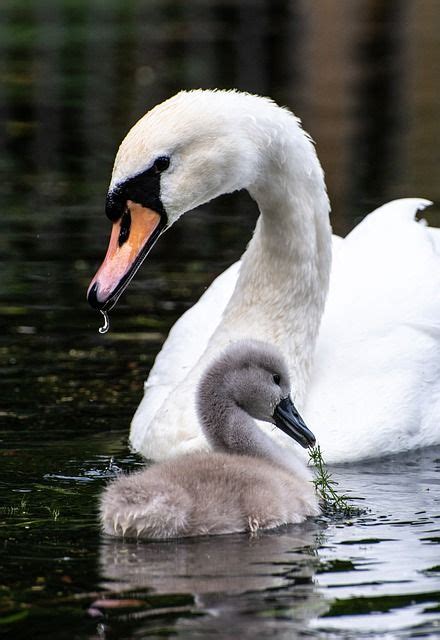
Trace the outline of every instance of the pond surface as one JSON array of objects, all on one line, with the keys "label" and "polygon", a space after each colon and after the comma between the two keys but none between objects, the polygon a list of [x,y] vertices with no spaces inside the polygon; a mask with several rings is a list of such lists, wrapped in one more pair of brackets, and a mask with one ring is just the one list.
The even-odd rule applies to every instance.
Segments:
[{"label": "pond surface", "polygon": [[[259,0],[199,2],[92,0],[3,0],[0,7],[0,209],[2,214],[0,304],[0,636],[32,639],[242,638],[427,638],[440,636],[440,448],[334,470],[334,476],[364,512],[351,520],[319,519],[255,537],[243,535],[149,544],[114,541],[101,537],[96,519],[97,496],[105,482],[119,471],[136,469],[143,461],[127,448],[129,420],[141,398],[143,381],[172,323],[195,301],[216,275],[242,254],[256,220],[255,206],[245,194],[223,197],[175,227],[161,240],[112,315],[111,332],[98,335],[101,318],[86,306],[85,290],[106,249],[108,225],[102,211],[114,153],[127,128],[148,108],[183,87],[235,87],[270,95],[298,113],[315,139],[326,172],[336,232],[345,234],[373,207],[391,198],[412,195],[440,201],[438,142],[440,131],[438,80],[440,4],[434,0],[415,3],[369,1],[328,3]],[[435,205],[428,214],[430,222],[440,227],[439,209]]]}]

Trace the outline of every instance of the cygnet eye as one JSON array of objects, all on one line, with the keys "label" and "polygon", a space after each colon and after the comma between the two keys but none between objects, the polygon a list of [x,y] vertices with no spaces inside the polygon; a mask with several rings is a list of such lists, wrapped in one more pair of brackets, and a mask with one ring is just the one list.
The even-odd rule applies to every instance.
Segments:
[{"label": "cygnet eye", "polygon": [[170,158],[165,156],[161,156],[156,159],[153,164],[153,169],[157,172],[155,173],[160,173],[164,171],[169,167],[170,163]]},{"label": "cygnet eye", "polygon": [[274,384],[280,385],[281,379],[281,378],[279,374],[274,374],[273,377],[273,381],[276,383]]}]

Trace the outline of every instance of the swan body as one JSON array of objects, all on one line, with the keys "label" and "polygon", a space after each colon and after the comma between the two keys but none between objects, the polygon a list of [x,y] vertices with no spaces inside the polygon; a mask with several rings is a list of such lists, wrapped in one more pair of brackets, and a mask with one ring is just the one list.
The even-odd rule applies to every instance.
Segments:
[{"label": "swan body", "polygon": [[[168,216],[165,228],[190,209],[225,192],[246,188],[256,201],[261,214],[252,239],[241,260],[220,275],[195,306],[175,324],[146,381],[144,397],[134,417],[129,438],[133,446],[148,458],[159,459],[209,447],[198,424],[195,406],[195,390],[204,370],[229,342],[249,336],[277,344],[286,355],[292,377],[297,382],[295,400],[316,434],[328,462],[342,462],[394,453],[418,447],[440,444],[440,431],[436,426],[440,399],[440,295],[440,232],[415,221],[415,213],[432,203],[414,198],[390,202],[365,218],[344,240],[331,236],[328,200],[322,171],[312,143],[296,118],[288,111],[263,98],[235,92],[185,91],[152,110],[133,127],[119,148],[109,192],[110,200],[124,193],[130,209],[132,176],[138,176],[160,156],[170,157],[170,165],[161,175],[156,200],[145,198],[146,206],[161,206]],[[119,285],[106,284],[112,269],[98,271],[88,293],[97,308],[110,308],[137,267],[132,271],[121,270]],[[271,432],[262,424],[268,434],[288,449],[290,443],[283,433]]]},{"label": "swan body", "polygon": [[105,533],[131,537],[166,538],[250,531],[304,521],[307,516],[319,514],[319,509],[309,470],[293,453],[289,455],[260,430],[251,416],[277,424],[305,446],[313,444],[314,438],[305,426],[289,398],[289,377],[287,368],[276,348],[257,341],[245,341],[232,344],[211,366],[202,378],[198,392],[198,409],[202,427],[214,451],[188,453],[154,465],[143,471],[118,478],[107,487],[101,499],[101,520]]},{"label": "swan body", "polygon": [[[345,238],[333,244],[333,265],[329,294],[318,337],[308,394],[302,412],[317,438],[328,463],[348,462],[440,444],[438,417],[440,413],[440,303],[438,294],[440,283],[440,248],[438,231],[415,221],[415,214],[430,204],[427,200],[411,198],[390,202],[368,216]],[[135,449],[150,452],[150,428],[157,409],[184,379],[205,349],[219,322],[236,284],[240,266],[238,261],[217,278],[196,304],[176,322],[157,357],[144,388],[144,396],[133,419],[130,439]],[[184,450],[187,446],[202,447],[204,443],[194,428],[187,432],[177,444],[175,451]]]}]

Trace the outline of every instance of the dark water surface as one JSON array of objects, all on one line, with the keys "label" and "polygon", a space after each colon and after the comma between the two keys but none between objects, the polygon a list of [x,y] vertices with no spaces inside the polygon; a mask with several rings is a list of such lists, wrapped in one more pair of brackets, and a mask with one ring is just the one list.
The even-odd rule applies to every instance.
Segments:
[{"label": "dark water surface", "polygon": [[[96,521],[96,498],[103,484],[120,469],[133,469],[142,462],[126,445],[129,422],[142,393],[142,383],[171,325],[197,298],[216,275],[240,256],[256,221],[255,206],[245,194],[223,197],[178,224],[161,240],[113,314],[110,334],[98,335],[101,319],[86,306],[85,289],[105,251],[109,226],[102,212],[114,154],[125,131],[146,109],[183,87],[235,87],[270,95],[298,113],[315,139],[327,175],[335,231],[345,234],[374,206],[398,196],[423,196],[439,202],[440,93],[438,89],[440,3],[360,0],[356,2],[235,1],[191,2],[116,0],[2,0],[0,7],[0,267],[0,635],[13,638],[133,639],[150,637],[209,638],[381,637],[388,638],[438,637],[440,633],[440,449],[335,470],[335,476],[366,511],[350,521],[320,520],[253,537],[238,536],[152,544],[111,541],[101,536]],[[439,226],[439,208],[435,205],[427,217]]]}]

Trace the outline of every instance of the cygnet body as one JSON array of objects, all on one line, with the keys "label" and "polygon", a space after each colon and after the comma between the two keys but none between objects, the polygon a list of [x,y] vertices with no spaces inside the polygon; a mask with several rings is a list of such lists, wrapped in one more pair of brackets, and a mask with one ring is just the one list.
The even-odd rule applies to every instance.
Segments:
[{"label": "cygnet body", "polygon": [[241,341],[232,345],[208,367],[198,386],[198,414],[203,429],[213,451],[190,453],[155,464],[143,471],[120,477],[108,485],[101,498],[100,512],[103,530],[111,535],[160,539],[211,534],[222,534],[273,528],[289,523],[299,523],[309,516],[319,514],[319,508],[309,470],[302,458],[280,446],[259,428],[254,419],[274,424],[304,447],[314,444],[314,436],[307,428],[290,398],[290,382],[287,366],[278,348],[259,341]]}]

